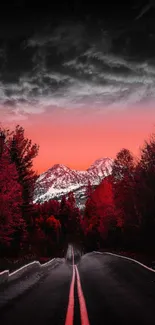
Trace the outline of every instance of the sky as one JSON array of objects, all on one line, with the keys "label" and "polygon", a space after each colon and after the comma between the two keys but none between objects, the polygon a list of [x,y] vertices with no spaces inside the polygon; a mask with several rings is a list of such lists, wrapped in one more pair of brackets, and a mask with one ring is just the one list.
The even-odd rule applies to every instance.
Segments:
[{"label": "sky", "polygon": [[95,16],[90,12],[83,10],[84,15],[79,15],[83,7],[73,8],[69,11],[69,15],[51,14],[47,7],[47,1],[45,8],[39,8],[36,13],[28,6],[29,2],[25,1],[15,1],[15,6],[9,11],[13,10],[13,18],[8,18],[8,11],[4,10],[7,18],[1,19],[0,26],[0,121],[2,126],[12,129],[18,124],[24,127],[26,136],[39,145],[39,155],[34,161],[34,168],[40,174],[57,163],[64,164],[74,169],[82,170],[86,169],[97,159],[104,157],[115,158],[117,152],[123,148],[129,148],[134,155],[139,155],[139,149],[154,130],[155,120],[155,30],[152,24],[155,13],[154,8],[136,21],[136,16],[140,14],[143,7],[139,1],[135,9],[130,5],[130,10],[122,9],[122,17],[118,6],[112,11],[109,6],[102,17],[100,10],[96,11]]}]

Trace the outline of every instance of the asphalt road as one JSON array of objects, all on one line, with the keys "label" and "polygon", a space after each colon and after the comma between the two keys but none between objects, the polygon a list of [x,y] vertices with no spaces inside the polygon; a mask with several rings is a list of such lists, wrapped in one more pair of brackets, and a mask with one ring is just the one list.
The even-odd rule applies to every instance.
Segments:
[{"label": "asphalt road", "polygon": [[[89,253],[80,257],[80,251],[69,246],[66,258],[54,269],[48,269],[46,276],[39,281],[36,285],[18,299],[13,299],[10,305],[0,310],[0,324],[26,325],[30,325],[35,323],[39,325],[65,325],[69,303],[74,312],[73,323],[70,317],[69,325],[93,325],[130,324],[152,325],[155,324],[155,274],[135,263],[124,259],[106,254]],[[78,267],[75,273],[74,286],[74,297],[71,297],[71,284],[73,281],[73,263]],[[80,304],[84,303],[81,297],[82,293],[78,294],[80,283],[82,288],[85,305],[80,313]],[[84,315],[87,310],[88,320],[81,320],[81,315]],[[78,274],[80,278],[78,281]]]}]

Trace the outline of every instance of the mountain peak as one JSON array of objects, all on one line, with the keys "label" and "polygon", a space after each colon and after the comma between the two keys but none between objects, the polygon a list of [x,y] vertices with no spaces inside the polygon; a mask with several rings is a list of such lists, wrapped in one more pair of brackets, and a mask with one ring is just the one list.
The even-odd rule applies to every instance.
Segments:
[{"label": "mountain peak", "polygon": [[75,192],[75,197],[79,196],[80,200],[84,197],[87,185],[89,180],[92,186],[100,184],[103,179],[107,176],[111,174],[113,160],[107,157],[105,158],[101,158],[96,160],[87,170],[83,171],[74,170],[62,164],[55,164],[38,178],[36,184],[36,188],[34,198],[34,202],[43,202],[53,198],[61,199],[62,195],[67,194],[71,191]]},{"label": "mountain peak", "polygon": [[105,158],[100,158],[96,160],[95,161],[91,166],[94,165],[92,166],[99,164],[111,162],[110,163],[114,160],[108,157],[103,157]]},{"label": "mountain peak", "polygon": [[95,168],[103,168],[103,169],[107,168],[112,165],[113,161],[114,160],[108,157],[104,157],[106,158],[100,158],[96,160],[95,161],[87,170],[89,172],[91,170]]},{"label": "mountain peak", "polygon": [[55,164],[54,164],[50,170],[59,169],[66,170],[70,170],[70,168],[62,164],[57,164],[59,163]]}]

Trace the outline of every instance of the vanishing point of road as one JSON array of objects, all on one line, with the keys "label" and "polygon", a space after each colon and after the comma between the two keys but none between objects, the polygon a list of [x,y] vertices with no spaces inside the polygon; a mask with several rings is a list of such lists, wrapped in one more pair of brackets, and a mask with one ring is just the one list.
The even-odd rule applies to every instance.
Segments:
[{"label": "vanishing point of road", "polygon": [[56,268],[52,269],[49,268],[45,277],[41,278],[36,285],[22,295],[19,300],[13,299],[10,303],[0,310],[0,324],[21,325],[54,325],[106,325],[123,324],[127,325],[131,324],[150,325],[155,325],[155,273],[132,261],[106,253],[100,254],[96,252],[89,253],[81,256],[79,250],[69,244],[66,259],[62,260]]}]

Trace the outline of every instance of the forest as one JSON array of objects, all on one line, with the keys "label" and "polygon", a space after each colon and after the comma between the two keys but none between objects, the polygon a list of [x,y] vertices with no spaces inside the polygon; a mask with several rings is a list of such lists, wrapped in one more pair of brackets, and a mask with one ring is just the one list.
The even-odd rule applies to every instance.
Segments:
[{"label": "forest", "polygon": [[80,211],[76,204],[74,195],[71,191],[68,195],[62,197],[61,202],[54,200],[37,204],[33,204],[33,195],[37,178],[39,177],[34,170],[33,165],[33,159],[39,154],[39,146],[32,143],[32,140],[25,137],[25,129],[18,124],[13,131],[6,129],[1,129],[0,138],[0,259],[35,259],[41,260],[63,255],[69,242],[79,245],[84,252],[88,252],[94,250],[107,250],[143,252],[147,253],[150,252],[155,253],[155,134],[151,135],[149,140],[145,141],[140,151],[139,157],[134,157],[132,153],[127,148],[123,148],[117,154],[114,161],[111,175],[104,178],[94,190],[89,181],[86,190],[86,202],[84,211]]}]

